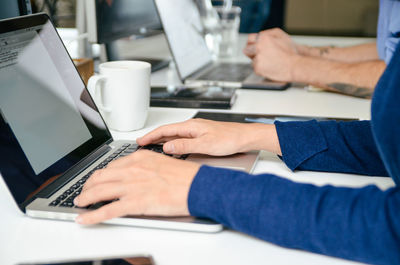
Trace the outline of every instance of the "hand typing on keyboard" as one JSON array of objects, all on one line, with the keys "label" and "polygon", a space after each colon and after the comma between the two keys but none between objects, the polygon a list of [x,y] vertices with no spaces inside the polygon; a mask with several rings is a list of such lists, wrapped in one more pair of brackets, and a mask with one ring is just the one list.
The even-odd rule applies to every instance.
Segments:
[{"label": "hand typing on keyboard", "polygon": [[[102,169],[107,167],[109,163],[116,160],[130,155],[134,152],[140,150],[148,150],[170,156],[179,159],[183,160],[187,158],[187,155],[176,155],[168,154],[164,153],[162,145],[156,144],[158,145],[153,144],[145,146],[138,146],[134,144],[124,144],[103,161],[87,174],[77,181],[70,185],[70,187],[62,194],[49,204],[49,206],[56,207],[62,207],[71,208],[76,207],[74,203],[74,199],[81,193],[83,186],[89,177],[97,170]],[[95,204],[86,206],[85,208],[90,209],[97,209],[113,201],[105,201],[103,202],[99,202]]]},{"label": "hand typing on keyboard", "polygon": [[189,215],[187,201],[190,185],[200,166],[196,163],[175,159],[170,157],[146,150],[140,150],[130,155],[111,162],[105,169],[101,169],[95,172],[86,182],[80,195],[74,199],[74,203],[79,207],[84,207],[101,202],[108,201],[112,202],[94,210],[80,215],[75,221],[82,224],[93,224],[117,217],[129,215],[146,215],[179,216]]},{"label": "hand typing on keyboard", "polygon": [[[178,155],[196,153],[217,156],[224,156],[242,152],[246,152],[254,150],[267,150],[279,154],[281,153],[275,125],[255,124],[246,124],[227,122],[218,122],[201,119],[193,119],[185,122],[163,126],[158,128],[141,138],[137,139],[137,143],[143,145],[158,143],[164,143],[163,149],[165,153]],[[265,139],[271,139],[267,142]]]},{"label": "hand typing on keyboard", "polygon": [[[188,161],[184,161],[154,152],[155,151],[178,155],[182,154],[193,153],[216,155],[225,155],[253,150],[264,150],[281,154],[280,147],[275,125],[255,124],[244,124],[208,121],[208,120],[198,119],[161,127],[141,138],[137,139],[137,143],[145,147],[131,154],[111,162],[106,168],[96,171],[87,181],[83,188],[81,194],[73,201],[77,206],[82,207],[106,201],[112,202],[90,212],[84,213],[77,218],[76,222],[83,224],[95,224],[113,218],[131,215],[143,215],[176,216],[189,215],[188,204],[188,196],[191,184],[201,165]],[[161,148],[160,143],[165,143]],[[147,148],[153,151],[143,150]]]}]

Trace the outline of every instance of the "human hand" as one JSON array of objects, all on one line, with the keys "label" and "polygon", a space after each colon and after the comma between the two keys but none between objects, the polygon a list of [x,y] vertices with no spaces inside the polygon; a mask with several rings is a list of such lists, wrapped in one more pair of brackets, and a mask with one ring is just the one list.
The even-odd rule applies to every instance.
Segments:
[{"label": "human hand", "polygon": [[136,140],[139,145],[144,145],[160,143],[164,143],[164,152],[177,155],[195,153],[218,156],[222,156],[255,150],[266,150],[280,154],[280,147],[279,142],[274,125],[256,124],[248,124],[225,122],[221,122],[199,119],[193,119],[180,123],[162,126],[144,136]]},{"label": "human hand", "polygon": [[297,53],[301,54],[301,52],[304,48],[303,45],[296,44],[287,33],[282,30],[278,28],[273,28],[275,29],[266,30],[261,32],[257,34],[249,34],[247,44],[243,51],[246,55],[252,59],[256,56],[256,46],[260,39],[261,38],[266,37],[270,37],[275,39],[275,40],[280,42],[281,46],[288,50],[288,51],[293,50]]},{"label": "human hand", "polygon": [[262,34],[262,32],[261,32],[257,34],[249,34],[248,37],[247,43],[245,48],[243,49],[243,53],[248,57],[251,59],[252,59],[255,57],[256,53],[256,44],[258,40],[260,34]]},{"label": "human hand", "polygon": [[87,181],[81,193],[74,201],[75,205],[83,207],[102,201],[114,201],[98,209],[82,214],[77,217],[76,222],[85,225],[98,223],[110,219],[130,215],[184,216],[190,215],[187,204],[189,190],[192,182],[200,167],[197,163],[179,160],[150,151],[137,151],[131,155],[117,160],[109,164],[107,168],[95,172]]},{"label": "human hand", "polygon": [[288,82],[295,81],[293,77],[293,70],[296,66],[295,65],[296,60],[300,55],[300,51],[299,53],[300,46],[294,43],[288,34],[279,29],[273,29],[264,31],[258,34],[251,34],[249,37],[248,44],[244,50],[244,53],[253,60],[253,65],[255,73],[261,76],[277,81],[281,81]]}]

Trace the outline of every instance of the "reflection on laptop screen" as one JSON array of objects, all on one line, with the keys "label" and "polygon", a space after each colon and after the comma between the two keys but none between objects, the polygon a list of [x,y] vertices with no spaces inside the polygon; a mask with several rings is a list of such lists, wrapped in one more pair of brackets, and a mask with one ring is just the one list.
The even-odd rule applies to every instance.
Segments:
[{"label": "reflection on laptop screen", "polygon": [[201,24],[200,16],[194,1],[190,0],[156,0],[157,7],[165,31],[179,71],[182,78],[186,78],[201,68],[212,62],[212,58],[202,35],[203,28]]},{"label": "reflection on laptop screen", "polygon": [[88,106],[80,100],[82,93],[87,93],[85,87],[52,25],[48,23],[36,27],[0,34],[0,111],[1,171],[3,176],[11,191],[15,190],[15,185],[25,185],[23,194],[16,194],[19,203],[25,200],[27,196],[47,180],[52,177],[61,174],[109,139],[111,138],[99,113]]},{"label": "reflection on laptop screen", "polygon": [[[3,116],[8,122],[36,174],[39,174],[51,165],[90,139],[91,135],[63,81],[37,32],[33,30],[20,33],[5,40],[10,44],[4,47],[0,59],[0,85],[2,89],[0,100]],[[32,62],[39,62],[46,67],[33,67]]]}]

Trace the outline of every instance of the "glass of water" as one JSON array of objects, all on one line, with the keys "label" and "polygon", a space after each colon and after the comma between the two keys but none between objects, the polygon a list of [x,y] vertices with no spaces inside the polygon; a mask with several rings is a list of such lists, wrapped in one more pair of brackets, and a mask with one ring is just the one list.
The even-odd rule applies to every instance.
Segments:
[{"label": "glass of water", "polygon": [[213,6],[211,0],[195,0],[201,17],[201,21],[203,26],[203,34],[207,45],[214,58],[217,59],[219,52],[219,46],[221,41],[221,37],[220,22],[219,16],[216,10]]},{"label": "glass of water", "polygon": [[223,58],[230,57],[237,54],[238,49],[239,33],[240,22],[241,8],[237,6],[233,6],[229,8],[223,6],[219,6],[214,8],[217,12],[219,18],[218,35],[218,40],[219,44],[216,49],[218,57]]}]

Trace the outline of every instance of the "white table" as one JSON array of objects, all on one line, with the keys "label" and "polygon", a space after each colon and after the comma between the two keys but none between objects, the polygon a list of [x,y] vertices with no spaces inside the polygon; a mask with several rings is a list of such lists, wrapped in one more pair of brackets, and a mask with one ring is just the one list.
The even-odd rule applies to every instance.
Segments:
[{"label": "white table", "polygon": [[[210,234],[100,225],[92,227],[84,227],[68,222],[30,219],[19,212],[4,184],[0,181],[0,209],[1,213],[0,230],[0,264],[4,265],[28,262],[97,257],[151,254],[158,265],[217,265],[224,264],[235,265],[250,264],[254,265],[261,264],[355,264],[351,262],[296,250],[285,249],[234,231],[228,230],[215,234]],[[236,112],[276,114],[293,114],[309,116],[326,116],[369,119],[370,101],[324,92],[309,92],[300,87],[281,92],[240,90],[238,100],[231,111]],[[317,185],[330,184],[340,186],[360,187],[369,184],[375,184],[384,189],[395,185],[390,178],[367,177],[344,174],[305,172],[292,173],[275,155],[264,152],[255,169],[255,173],[274,173],[295,181],[313,183]],[[116,139],[133,139],[162,124],[187,120],[195,114],[197,110],[183,109],[151,108],[145,129],[130,133],[111,132]],[[364,42],[364,39],[331,39],[298,37],[299,41],[315,43],[323,45],[337,42],[348,44]],[[164,84],[178,81],[175,71],[168,69],[153,75],[153,84]],[[165,41],[161,40],[157,41],[152,44],[165,45]],[[240,60],[246,60],[243,56]]]}]

